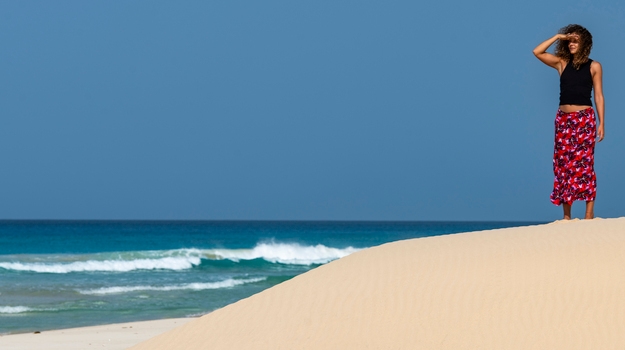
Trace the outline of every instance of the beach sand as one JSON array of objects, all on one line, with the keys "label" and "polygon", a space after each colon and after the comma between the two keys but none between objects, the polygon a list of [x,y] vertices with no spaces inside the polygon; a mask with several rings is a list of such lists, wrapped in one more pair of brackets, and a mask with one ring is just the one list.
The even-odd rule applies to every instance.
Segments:
[{"label": "beach sand", "polygon": [[38,334],[32,333],[0,336],[0,349],[5,350],[72,350],[97,349],[122,350],[167,331],[175,328],[195,319],[193,318],[180,318],[151,321],[134,322],[59,330],[49,331],[44,331]]},{"label": "beach sand", "polygon": [[[399,241],[360,251],[317,268],[255,295],[237,302],[136,345],[131,350],[203,349],[625,349],[625,218],[562,222],[533,226],[483,231]],[[0,337],[0,349],[49,349],[42,346],[4,347]]]}]

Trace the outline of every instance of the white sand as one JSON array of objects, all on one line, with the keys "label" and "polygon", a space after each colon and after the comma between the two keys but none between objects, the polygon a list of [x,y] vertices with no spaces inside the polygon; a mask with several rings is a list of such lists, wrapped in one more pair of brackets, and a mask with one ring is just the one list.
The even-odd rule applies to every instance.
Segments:
[{"label": "white sand", "polygon": [[[485,231],[400,241],[361,251],[308,272],[267,290],[194,320],[179,320],[188,323],[137,345],[131,350],[201,349],[515,349],[625,349],[625,218],[585,221],[559,222],[545,225]],[[89,349],[87,342],[102,349],[109,339],[117,344],[132,344],[175,325],[169,324],[157,329],[155,322],[153,327],[133,335],[116,329],[100,332],[72,330],[0,337],[0,349]],[[54,344],[78,344],[52,347]]]},{"label": "white sand", "polygon": [[400,241],[361,251],[313,270],[253,296],[223,308],[138,345],[132,350],[198,349],[492,349],[625,349],[625,218],[585,221],[563,222],[537,226],[495,230]]},{"label": "white sand", "polygon": [[153,321],[136,322],[87,327],[50,331],[44,331],[39,334],[30,333],[24,334],[7,335],[0,337],[0,349],[5,350],[60,350],[109,349],[122,350],[193,320],[192,318],[181,318],[179,319],[169,319]]}]

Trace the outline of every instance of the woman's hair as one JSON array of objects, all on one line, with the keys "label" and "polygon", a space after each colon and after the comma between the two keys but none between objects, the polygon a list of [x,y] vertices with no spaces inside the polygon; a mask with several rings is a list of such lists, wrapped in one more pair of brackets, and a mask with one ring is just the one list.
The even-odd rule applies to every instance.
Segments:
[{"label": "woman's hair", "polygon": [[568,48],[569,40],[558,40],[555,50],[555,56],[568,60],[572,63],[574,68],[579,69],[580,65],[587,62],[592,46],[592,35],[587,29],[580,25],[576,24],[571,24],[564,27],[559,30],[560,34],[575,34],[579,35],[579,49],[576,55],[572,56]]}]

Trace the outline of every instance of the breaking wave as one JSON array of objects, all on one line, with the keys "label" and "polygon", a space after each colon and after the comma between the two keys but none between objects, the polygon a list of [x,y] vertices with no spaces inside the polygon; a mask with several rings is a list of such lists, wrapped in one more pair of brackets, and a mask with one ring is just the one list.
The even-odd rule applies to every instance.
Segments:
[{"label": "breaking wave", "polygon": [[305,265],[322,264],[341,258],[359,250],[355,248],[349,247],[343,249],[327,247],[320,244],[313,246],[304,246],[297,244],[271,243],[261,243],[250,249],[242,249],[238,250],[226,249],[217,249],[205,251],[208,257],[216,259],[226,259],[234,261],[261,259],[274,263]]},{"label": "breaking wave", "polygon": [[300,265],[308,265],[323,264],[348,255],[361,249],[351,247],[343,248],[332,248],[320,244],[307,246],[298,244],[272,243],[260,243],[250,249],[183,249],[156,251],[145,251],[102,253],[81,255],[56,255],[48,256],[26,255],[21,256],[17,255],[0,257],[0,268],[9,271],[62,274],[77,272],[127,272],[137,270],[186,270],[202,264],[202,260],[229,260],[235,262],[259,259],[272,263]]},{"label": "breaking wave", "polygon": [[81,261],[77,261],[69,263],[36,263],[6,262],[0,263],[0,267],[7,270],[37,272],[40,273],[59,273],[82,272],[126,272],[134,270],[149,270],[158,269],[181,270],[192,268],[195,265],[199,265],[201,260],[199,257],[181,257],[177,258],[171,257],[156,259],[114,260],[105,260],[99,261],[95,260]]}]

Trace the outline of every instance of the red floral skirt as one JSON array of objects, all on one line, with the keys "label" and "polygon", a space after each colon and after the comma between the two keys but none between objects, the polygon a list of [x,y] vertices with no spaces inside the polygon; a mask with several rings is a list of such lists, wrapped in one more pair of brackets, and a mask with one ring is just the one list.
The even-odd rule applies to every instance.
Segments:
[{"label": "red floral skirt", "polygon": [[558,110],[555,121],[555,135],[553,165],[554,175],[554,187],[550,197],[552,204],[559,205],[564,203],[571,204],[576,200],[594,201],[596,196],[596,175],[594,169],[594,153],[596,133],[596,124],[594,111],[591,107],[584,110],[568,113]]}]

